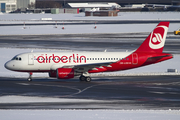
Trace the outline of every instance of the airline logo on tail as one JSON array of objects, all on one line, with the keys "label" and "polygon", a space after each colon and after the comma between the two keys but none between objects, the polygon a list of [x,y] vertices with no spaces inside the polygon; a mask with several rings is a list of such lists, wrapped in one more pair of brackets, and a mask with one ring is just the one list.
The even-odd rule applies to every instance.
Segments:
[{"label": "airline logo on tail", "polygon": [[168,28],[167,26],[157,26],[151,34],[150,37],[149,43],[149,47],[152,49],[159,49],[163,47],[165,42],[166,36],[166,35]]},{"label": "airline logo on tail", "polygon": [[149,52],[158,53],[162,53],[164,46],[165,42],[168,29],[169,25],[169,22],[160,22],[156,27],[149,35],[146,39],[141,45],[135,52]]}]

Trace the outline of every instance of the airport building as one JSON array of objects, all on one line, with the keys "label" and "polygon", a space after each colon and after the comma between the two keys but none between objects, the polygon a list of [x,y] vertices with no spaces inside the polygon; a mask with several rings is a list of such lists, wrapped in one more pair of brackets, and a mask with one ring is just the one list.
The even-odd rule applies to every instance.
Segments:
[{"label": "airport building", "polygon": [[36,0],[17,0],[17,9],[25,8],[29,8],[29,6],[34,5],[35,5]]},{"label": "airport building", "polygon": [[58,3],[63,5],[63,6],[68,3],[81,3],[85,2],[83,3],[98,2],[108,2],[106,3],[110,2],[114,2],[121,5],[134,4],[175,4],[180,2],[179,0],[36,0],[36,1],[39,5],[42,1],[44,4],[48,4],[48,6],[50,2],[54,4],[58,4]]},{"label": "airport building", "polygon": [[33,6],[34,5],[35,7],[35,1],[37,0],[0,0],[0,12],[4,13],[8,13],[17,10],[15,9],[29,8],[29,6]]},{"label": "airport building", "polygon": [[67,3],[65,6],[65,8],[76,8],[80,9],[80,10],[85,12],[86,11],[99,11],[100,7],[102,9],[107,9],[118,8],[122,7],[118,4],[116,3],[105,3],[107,2],[103,3],[104,2],[100,3],[97,3],[93,2],[91,3]]},{"label": "airport building", "polygon": [[16,1],[18,0],[0,0],[0,12],[5,13],[6,13],[16,10],[17,8]]}]

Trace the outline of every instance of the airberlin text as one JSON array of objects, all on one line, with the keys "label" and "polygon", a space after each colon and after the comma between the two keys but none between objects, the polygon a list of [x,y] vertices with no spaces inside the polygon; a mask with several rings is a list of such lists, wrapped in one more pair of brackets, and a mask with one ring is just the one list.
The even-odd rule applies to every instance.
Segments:
[{"label": "airberlin text", "polygon": [[86,63],[86,57],[82,55],[82,56],[77,55],[79,54],[73,54],[70,56],[64,56],[66,55],[62,56],[58,56],[53,54],[49,56],[46,54],[41,54],[41,55],[37,57],[37,61],[40,63],[52,63],[50,62],[58,63],[62,62],[63,63],[82,63],[82,62]]}]

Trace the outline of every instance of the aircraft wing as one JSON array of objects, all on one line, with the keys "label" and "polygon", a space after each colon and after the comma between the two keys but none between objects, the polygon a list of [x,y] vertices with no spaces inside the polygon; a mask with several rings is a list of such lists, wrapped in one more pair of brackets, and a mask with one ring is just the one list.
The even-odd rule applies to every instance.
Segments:
[{"label": "aircraft wing", "polygon": [[117,63],[115,62],[106,62],[104,63],[99,63],[85,64],[77,65],[67,66],[63,66],[63,68],[73,68],[76,70],[74,71],[81,72],[87,72],[89,70],[98,70],[95,68],[99,68],[103,66],[111,67],[111,64],[113,63]]}]

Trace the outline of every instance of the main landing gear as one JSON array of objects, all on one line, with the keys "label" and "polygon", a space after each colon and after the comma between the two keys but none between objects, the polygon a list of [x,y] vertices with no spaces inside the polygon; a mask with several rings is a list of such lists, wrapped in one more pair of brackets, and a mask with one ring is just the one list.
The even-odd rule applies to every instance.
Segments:
[{"label": "main landing gear", "polygon": [[81,75],[79,78],[80,81],[84,81],[89,82],[91,81],[91,77],[87,76]]},{"label": "main landing gear", "polygon": [[32,80],[32,74],[34,73],[30,72],[29,74],[29,78],[27,79],[30,83]]}]

